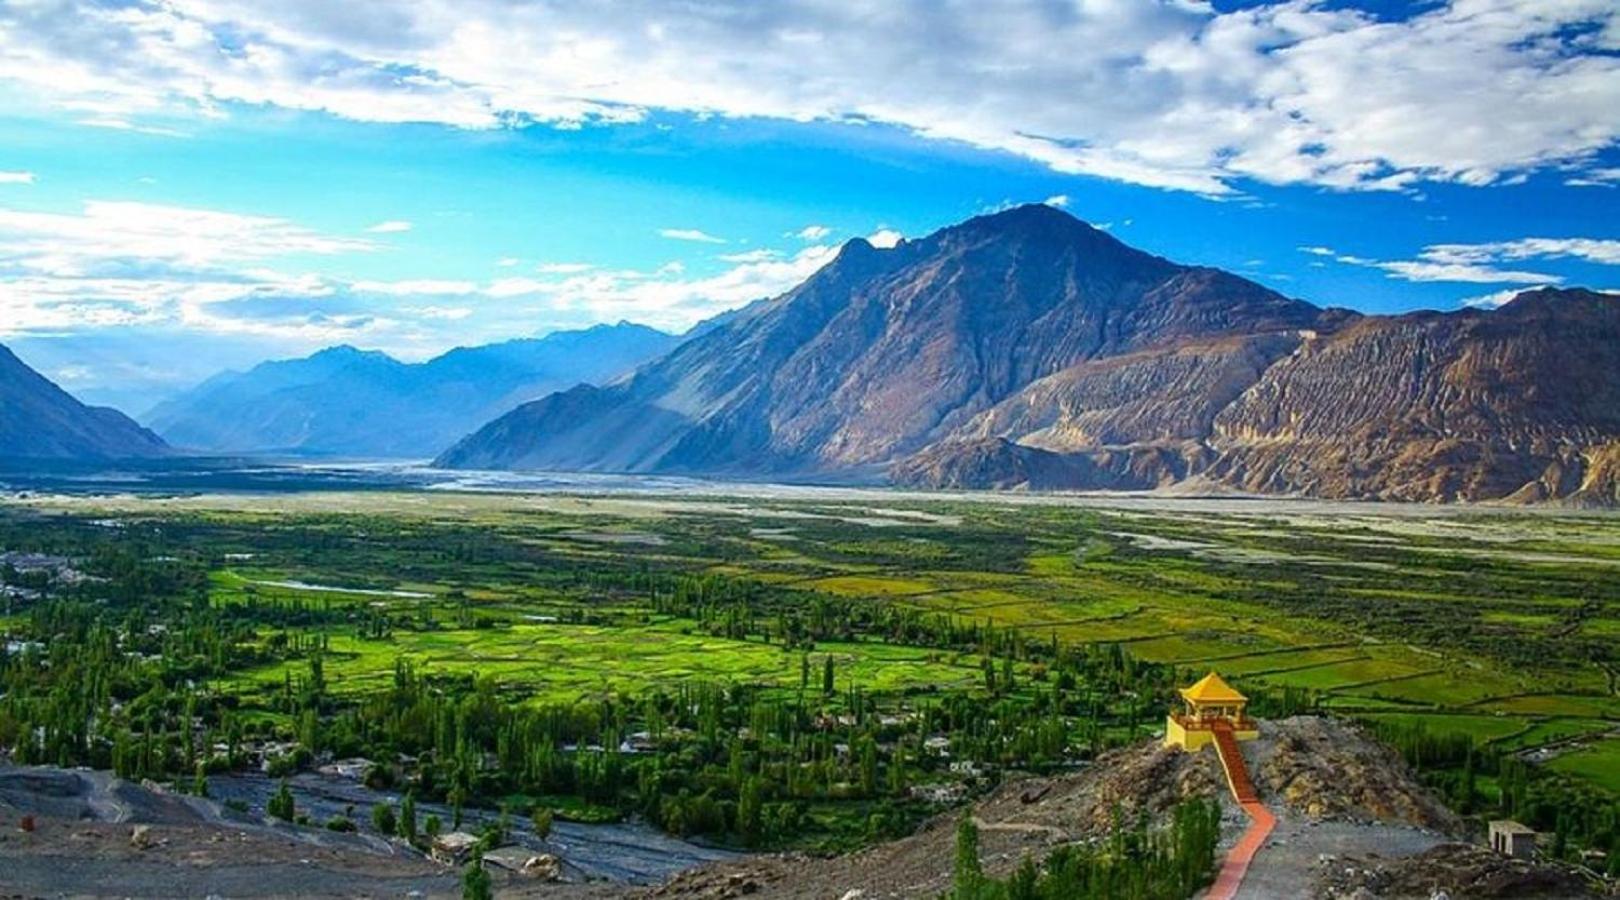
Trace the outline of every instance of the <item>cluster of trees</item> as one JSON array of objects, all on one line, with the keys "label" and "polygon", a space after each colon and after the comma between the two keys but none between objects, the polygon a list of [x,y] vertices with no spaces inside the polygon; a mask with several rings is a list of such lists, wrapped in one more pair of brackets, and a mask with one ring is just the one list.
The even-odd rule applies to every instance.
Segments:
[{"label": "cluster of trees", "polygon": [[[210,603],[207,574],[211,558],[127,531],[113,541],[91,532],[72,551],[101,579],[34,605],[23,630],[44,640],[18,653],[0,656],[0,740],[22,761],[111,768],[120,774],[205,787],[204,774],[250,765],[254,747],[270,740],[296,742],[294,752],[269,761],[273,774],[289,774],[321,754],[368,757],[396,769],[419,798],[492,807],[513,794],[577,799],[616,814],[637,812],[677,834],[701,834],[750,846],[776,846],[809,835],[846,844],[902,833],[934,807],[913,796],[912,786],[962,782],[981,787],[1002,767],[1050,771],[1151,729],[1180,673],[1136,660],[1116,646],[1074,648],[983,624],[766,586],[746,579],[691,576],[629,568],[567,569],[560,579],[618,593],[639,592],[649,614],[681,617],[712,633],[775,644],[798,656],[802,675],[798,691],[699,683],[563,706],[532,706],[486,679],[423,676],[401,663],[389,688],[358,700],[334,697],[324,672],[329,634],[343,628],[369,639],[386,639],[393,630],[443,625],[371,609],[281,601],[250,592],[230,603]],[[906,698],[872,696],[845,676],[833,655],[815,648],[826,641],[883,641],[924,647],[980,661],[983,689],[933,691]],[[266,699],[282,725],[240,707],[244,698],[214,687],[236,667],[299,658],[306,669]],[[317,527],[266,532],[271,543],[294,542],[302,554],[318,556],[355,546],[348,536]],[[454,545],[435,554],[472,552]]]},{"label": "cluster of trees", "polygon": [[1208,884],[1215,870],[1216,849],[1220,838],[1220,807],[1214,800],[1186,800],[1174,808],[1167,827],[1151,831],[1144,817],[1129,828],[1121,824],[1118,814],[1107,840],[1102,845],[1063,845],[1052,852],[1041,865],[1027,855],[1007,879],[993,879],[983,871],[978,852],[978,827],[969,813],[962,816],[957,831],[951,900],[1185,900]]},{"label": "cluster of trees", "polygon": [[1620,799],[1577,779],[1526,762],[1511,750],[1476,743],[1470,735],[1433,729],[1421,721],[1398,722],[1374,721],[1369,725],[1376,736],[1399,751],[1426,784],[1444,797],[1455,811],[1482,819],[1511,818],[1553,837],[1544,849],[1556,858],[1574,861],[1582,848],[1606,851],[1605,865],[1610,876],[1620,876]]}]

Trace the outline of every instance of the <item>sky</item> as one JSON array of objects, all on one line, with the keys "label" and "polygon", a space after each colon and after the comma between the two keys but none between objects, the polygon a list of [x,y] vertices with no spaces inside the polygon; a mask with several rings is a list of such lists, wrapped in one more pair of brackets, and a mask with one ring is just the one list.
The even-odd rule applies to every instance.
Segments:
[{"label": "sky", "polygon": [[1310,302],[1376,313],[1498,305],[1517,291],[1546,284],[1620,290],[1620,5],[1610,0],[1459,0],[1455,2],[1196,2],[1192,0],[820,0],[574,3],[531,0],[69,2],[0,0],[0,341],[79,397],[135,413],[220,371],[345,343],[419,360],[454,347],[627,319],[678,332],[711,315],[792,288],[857,236],[883,246],[1016,203],[1052,203],[1135,246],[1181,262],[1223,267]]}]

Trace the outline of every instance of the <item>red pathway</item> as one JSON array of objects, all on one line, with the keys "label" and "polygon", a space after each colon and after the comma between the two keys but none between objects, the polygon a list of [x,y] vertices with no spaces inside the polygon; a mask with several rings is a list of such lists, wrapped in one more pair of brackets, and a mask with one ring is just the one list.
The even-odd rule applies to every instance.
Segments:
[{"label": "red pathway", "polygon": [[1237,894],[1253,857],[1262,846],[1275,826],[1275,818],[1258,799],[1238,746],[1228,725],[1219,722],[1214,729],[1215,744],[1233,795],[1251,820],[1251,824],[1235,846],[1227,854],[1213,886],[1205,896],[1205,900],[1232,900]]}]

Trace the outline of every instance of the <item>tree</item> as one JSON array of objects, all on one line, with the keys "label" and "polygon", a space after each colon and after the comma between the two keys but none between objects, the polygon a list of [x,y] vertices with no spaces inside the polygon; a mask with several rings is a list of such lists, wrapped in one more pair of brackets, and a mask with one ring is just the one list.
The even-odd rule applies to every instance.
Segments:
[{"label": "tree", "polygon": [[1039,870],[1032,857],[1026,855],[1007,883],[1006,900],[1040,900],[1039,882]]},{"label": "tree", "polygon": [[398,831],[398,823],[392,806],[386,803],[379,803],[372,806],[371,815],[373,826],[381,835],[395,835]]},{"label": "tree", "polygon": [[824,658],[823,675],[823,691],[824,695],[829,696],[833,695],[835,691],[835,665],[833,657],[830,654]]},{"label": "tree", "polygon": [[413,792],[407,792],[402,800],[398,822],[398,835],[409,842],[415,842],[417,835],[416,806]]},{"label": "tree", "polygon": [[295,802],[286,780],[282,779],[276,793],[271,796],[266,806],[267,812],[273,817],[288,821],[294,821],[296,814]]},{"label": "tree", "polygon": [[970,810],[963,812],[957,828],[953,884],[953,900],[973,900],[981,891],[985,881],[978,854],[978,830]]},{"label": "tree", "polygon": [[740,792],[737,809],[737,829],[747,846],[758,846],[763,835],[763,813],[762,790],[759,778],[755,776],[746,779]]},{"label": "tree", "polygon": [[464,871],[462,881],[462,892],[463,900],[493,900],[493,895],[490,876],[484,869],[480,858],[474,857],[468,864]]}]

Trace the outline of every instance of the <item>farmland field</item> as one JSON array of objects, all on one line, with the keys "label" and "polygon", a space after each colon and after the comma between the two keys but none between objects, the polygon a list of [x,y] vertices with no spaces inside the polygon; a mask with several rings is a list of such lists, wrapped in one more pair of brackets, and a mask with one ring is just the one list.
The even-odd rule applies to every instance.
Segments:
[{"label": "farmland field", "polygon": [[[802,798],[798,809],[748,843],[843,846],[874,838],[931,809],[869,784],[880,764],[850,762],[870,738],[895,782],[957,780],[921,750],[925,724],[967,712],[957,702],[1008,704],[982,745],[955,744],[960,754],[1017,767],[1064,766],[1105,745],[1150,734],[1178,685],[1214,667],[1279,713],[1312,705],[1394,730],[1418,729],[1533,760],[1538,747],[1556,747],[1544,767],[1596,792],[1618,792],[1615,728],[1619,727],[1620,519],[1590,514],[1225,501],[992,499],[833,491],[824,497],[327,491],[254,495],[15,497],[0,507],[0,548],[94,557],[111,546],[139,546],[141,576],[157,584],[166,566],[190,573],[173,588],[193,612],[234,636],[189,676],[245,736],[351,749],[379,741],[375,707],[416,679],[459,697],[488,696],[541,717],[584,708],[617,738],[685,716],[669,695],[698,685],[738,690],[739,724],[771,703],[836,717],[851,733],[824,751],[757,745],[737,726],[754,760],[682,756],[679,765],[732,774],[712,792],[747,804],[737,766],[789,782],[776,796]],[[2,624],[15,642],[38,637],[41,616],[13,601]],[[584,792],[599,807],[636,807],[617,787],[591,792],[571,781],[544,792],[559,799]],[[537,796],[534,785],[469,783],[469,803]],[[739,812],[712,825],[651,801],[672,831],[729,831]],[[813,789],[772,767],[773,754],[829,769]],[[1042,728],[1059,729],[1047,751],[1031,751]],[[154,641],[154,656],[175,652],[175,642]]]}]

